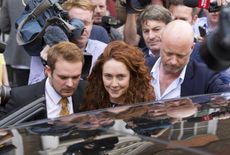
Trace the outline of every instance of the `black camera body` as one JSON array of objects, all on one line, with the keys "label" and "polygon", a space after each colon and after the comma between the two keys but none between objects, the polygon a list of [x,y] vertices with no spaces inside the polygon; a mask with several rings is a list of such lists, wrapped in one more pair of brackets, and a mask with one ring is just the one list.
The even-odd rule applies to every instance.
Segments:
[{"label": "black camera body", "polygon": [[135,13],[142,12],[146,6],[150,4],[151,2],[151,0],[120,0],[120,4],[125,7],[126,7],[127,14],[128,13]]},{"label": "black camera body", "polygon": [[210,2],[208,10],[210,12],[217,12],[221,10],[221,6],[218,6],[217,2]]},{"label": "black camera body", "polygon": [[120,23],[119,20],[118,21],[115,17],[111,16],[103,16],[102,19],[101,26],[105,28],[109,35],[111,31],[111,27],[115,27],[119,26]]}]

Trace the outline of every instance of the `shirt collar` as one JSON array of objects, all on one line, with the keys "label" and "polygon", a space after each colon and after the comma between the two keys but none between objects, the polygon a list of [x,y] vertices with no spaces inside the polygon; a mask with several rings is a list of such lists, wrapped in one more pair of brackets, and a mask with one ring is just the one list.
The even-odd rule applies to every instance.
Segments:
[{"label": "shirt collar", "polygon": [[182,84],[184,80],[187,66],[187,63],[180,74],[179,79],[180,84]]},{"label": "shirt collar", "polygon": [[[151,73],[152,77],[155,79],[160,79],[158,78],[159,76],[159,70],[161,59],[161,57],[159,57],[159,58],[154,65],[150,73]],[[179,76],[178,78],[181,85],[183,83],[185,76],[187,65],[188,64],[186,64]]]},{"label": "shirt collar", "polygon": [[151,71],[152,72],[150,72],[154,79],[159,79],[157,77],[159,72],[159,68],[161,60],[160,56],[159,58],[155,63]]},{"label": "shirt collar", "polygon": [[87,44],[86,42],[86,46],[84,50],[85,52],[90,51],[90,45],[91,39],[88,39]]},{"label": "shirt collar", "polygon": [[[52,99],[53,103],[58,104],[62,97],[59,95],[51,85],[49,81],[49,77],[48,79],[47,77],[45,85],[46,87],[46,92],[48,96],[49,94],[51,101]],[[69,104],[70,102],[71,97],[67,97],[68,101]]]}]

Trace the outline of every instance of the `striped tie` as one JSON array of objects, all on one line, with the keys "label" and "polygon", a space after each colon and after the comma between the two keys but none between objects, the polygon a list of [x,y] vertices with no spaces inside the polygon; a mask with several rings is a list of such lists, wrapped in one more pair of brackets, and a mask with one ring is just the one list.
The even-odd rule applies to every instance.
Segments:
[{"label": "striped tie", "polygon": [[61,108],[61,112],[60,110],[59,116],[64,116],[69,115],[68,104],[68,102],[67,97],[62,97],[62,98],[59,103],[60,103],[62,107]]}]

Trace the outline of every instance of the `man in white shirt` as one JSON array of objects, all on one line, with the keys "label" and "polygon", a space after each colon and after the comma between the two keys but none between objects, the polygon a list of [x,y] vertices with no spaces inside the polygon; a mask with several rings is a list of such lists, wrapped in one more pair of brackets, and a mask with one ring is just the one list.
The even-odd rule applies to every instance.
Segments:
[{"label": "man in white shirt", "polygon": [[[13,113],[19,109],[25,107],[34,101],[44,96],[46,101],[42,102],[46,110],[39,111],[29,118],[29,120],[34,120],[46,118],[55,118],[64,115],[60,112],[65,108],[65,115],[66,115],[78,112],[81,103],[83,99],[84,89],[84,84],[82,80],[80,80],[82,68],[84,63],[84,57],[82,52],[75,44],[68,42],[62,42],[53,46],[48,50],[47,63],[45,67],[45,71],[48,77],[40,82],[36,83],[36,84],[19,87],[12,88],[11,93],[10,99],[6,106],[0,108],[0,119],[9,115]],[[61,99],[66,99],[65,105],[60,103]]]},{"label": "man in white shirt", "polygon": [[194,47],[193,38],[193,30],[191,24],[185,21],[181,20],[174,20],[167,25],[164,30],[162,34],[162,39],[160,51],[160,57],[152,68],[151,73],[153,77],[152,84],[154,87],[157,100],[163,99],[176,98],[183,96],[196,95],[200,94],[221,92],[230,90],[229,86],[225,85],[214,73],[203,64],[201,64],[189,58]]}]

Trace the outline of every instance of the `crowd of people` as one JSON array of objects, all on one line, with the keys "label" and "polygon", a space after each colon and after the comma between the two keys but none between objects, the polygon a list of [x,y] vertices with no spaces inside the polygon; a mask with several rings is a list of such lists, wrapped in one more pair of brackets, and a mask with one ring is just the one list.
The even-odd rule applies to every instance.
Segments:
[{"label": "crowd of people", "polygon": [[[8,74],[9,83],[5,83],[11,87],[10,99],[5,105],[0,107],[0,119],[41,97],[45,97],[44,105],[46,106],[46,110],[36,114],[28,120],[34,120],[46,118],[54,118],[78,112],[138,103],[195,95],[230,91],[230,74],[228,69],[220,72],[216,72],[208,68],[199,55],[201,48],[200,48],[205,36],[201,35],[198,28],[203,26],[207,36],[212,31],[216,29],[218,25],[218,12],[213,13],[201,9],[188,7],[183,4],[183,0],[153,0],[141,10],[136,10],[128,6],[117,5],[119,0],[65,0],[62,5],[63,9],[67,11],[68,15],[68,20],[80,19],[84,24],[84,30],[80,37],[73,37],[64,39],[46,46],[44,51],[47,56],[45,60],[42,56],[31,56],[21,47],[17,45],[15,37],[16,36],[15,21],[25,7],[26,1],[12,0],[3,0],[0,12],[0,26],[1,32],[9,33],[9,36],[4,53]],[[89,74],[85,77],[81,76],[85,68],[84,66],[89,66]],[[90,62],[86,60],[86,55],[90,55],[92,58]],[[67,104],[62,104],[63,98],[65,98]],[[115,24],[105,20],[115,20]],[[124,13],[121,18],[121,12]]]}]

